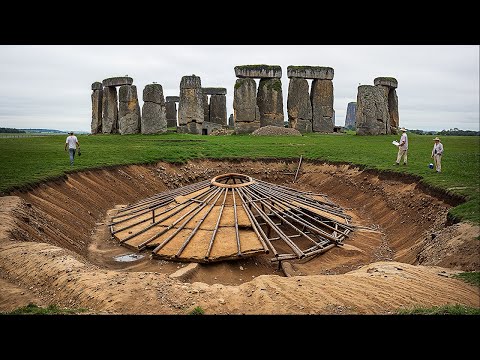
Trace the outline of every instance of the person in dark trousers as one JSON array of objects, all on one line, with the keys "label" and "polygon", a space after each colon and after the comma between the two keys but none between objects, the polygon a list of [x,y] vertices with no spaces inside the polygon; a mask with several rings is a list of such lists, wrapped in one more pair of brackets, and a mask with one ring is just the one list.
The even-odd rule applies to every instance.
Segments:
[{"label": "person in dark trousers", "polygon": [[66,139],[65,146],[64,148],[66,152],[68,147],[70,161],[70,165],[73,166],[74,164],[74,160],[77,147],[77,145],[80,150],[80,146],[77,138],[74,134],[73,132],[70,132],[68,137]]}]

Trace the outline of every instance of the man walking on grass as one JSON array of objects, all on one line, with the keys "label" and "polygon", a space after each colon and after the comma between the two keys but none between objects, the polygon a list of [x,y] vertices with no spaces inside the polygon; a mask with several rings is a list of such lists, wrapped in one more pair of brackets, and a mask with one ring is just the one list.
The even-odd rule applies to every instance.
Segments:
[{"label": "man walking on grass", "polygon": [[72,166],[74,165],[74,161],[77,145],[80,150],[80,146],[77,138],[74,134],[73,132],[70,132],[68,137],[66,139],[65,147],[64,147],[66,152],[68,147],[69,154],[70,160],[70,165]]},{"label": "man walking on grass", "polygon": [[398,147],[399,148],[397,158],[395,165],[399,165],[402,157],[403,155],[403,165],[407,165],[407,161],[408,143],[408,139],[406,131],[407,131],[403,126],[400,130],[402,131],[402,134]]}]

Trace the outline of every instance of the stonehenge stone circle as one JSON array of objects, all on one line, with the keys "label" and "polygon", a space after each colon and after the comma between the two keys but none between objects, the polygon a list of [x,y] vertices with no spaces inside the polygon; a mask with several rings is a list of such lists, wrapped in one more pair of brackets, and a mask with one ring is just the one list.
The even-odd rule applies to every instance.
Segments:
[{"label": "stonehenge stone circle", "polygon": [[[144,103],[142,107],[141,128],[141,134],[149,134],[164,133],[167,131],[166,104],[164,98],[162,85],[154,83],[146,85],[143,91],[143,99]],[[175,102],[173,102],[174,106]]]}]

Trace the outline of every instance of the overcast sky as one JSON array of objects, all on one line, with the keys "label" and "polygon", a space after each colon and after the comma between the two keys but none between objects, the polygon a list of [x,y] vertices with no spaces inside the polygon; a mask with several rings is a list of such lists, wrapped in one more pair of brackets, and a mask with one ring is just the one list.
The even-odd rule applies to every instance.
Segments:
[{"label": "overcast sky", "polygon": [[336,114],[335,124],[344,126],[347,103],[356,101],[358,85],[373,84],[374,78],[384,76],[397,78],[398,84],[397,92],[399,104],[400,125],[409,129],[440,130],[454,128],[479,131],[479,45],[328,45],[160,45],[156,46],[68,45],[0,45],[0,127],[31,128],[45,128],[63,130],[90,131],[91,117],[91,83],[107,78],[127,75],[132,77],[137,89],[141,108],[143,88],[154,81],[162,85],[164,96],[178,95],[181,76],[194,74],[200,76],[203,87],[227,87],[227,115],[233,114],[233,90],[236,78],[234,72],[235,65],[259,64],[280,65],[282,69],[285,120],[289,118],[286,109],[288,88],[287,65],[329,66],[334,68],[334,107]]}]

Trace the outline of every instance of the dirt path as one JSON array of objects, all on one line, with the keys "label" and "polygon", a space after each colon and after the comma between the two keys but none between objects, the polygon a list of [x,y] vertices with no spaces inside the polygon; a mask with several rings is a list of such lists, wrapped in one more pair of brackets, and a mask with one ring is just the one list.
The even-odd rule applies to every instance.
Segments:
[{"label": "dirt path", "polygon": [[[461,270],[479,270],[479,227],[463,223],[447,226],[446,212],[459,199],[443,198],[426,191],[413,180],[362,171],[358,168],[304,162],[301,175],[296,183],[292,183],[296,162],[247,162],[237,163],[201,161],[180,166],[162,163],[149,166],[126,166],[118,169],[91,171],[69,175],[67,179],[42,185],[28,192],[16,192],[0,199],[0,288],[5,295],[0,296],[0,312],[33,300],[40,304],[83,307],[99,312],[155,314],[183,314],[199,305],[209,314],[322,314],[353,313],[368,314],[393,312],[400,307],[419,305],[427,306],[457,303],[480,307],[479,289],[448,276]],[[113,261],[114,256],[133,252],[119,245],[111,238],[107,227],[109,212],[120,204],[127,204],[165,190],[218,176],[232,170],[271,182],[327,195],[333,201],[345,208],[358,228],[343,247],[338,247],[308,261],[290,261],[288,266],[291,277],[287,277],[267,256],[202,266],[184,282],[168,278],[170,274],[187,264],[152,259],[147,256],[130,264]],[[77,205],[73,212],[65,203],[72,199]]]}]

